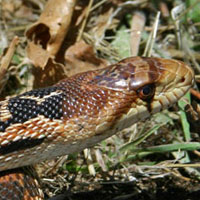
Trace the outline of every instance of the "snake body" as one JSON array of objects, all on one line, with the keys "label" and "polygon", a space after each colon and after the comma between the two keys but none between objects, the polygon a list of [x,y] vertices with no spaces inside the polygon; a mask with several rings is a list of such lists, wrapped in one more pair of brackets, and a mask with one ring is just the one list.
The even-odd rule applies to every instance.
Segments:
[{"label": "snake body", "polygon": [[[25,166],[32,165],[45,160],[55,158],[55,157],[80,151],[85,148],[90,147],[123,129],[128,127],[133,124],[148,117],[152,114],[159,112],[176,102],[187,92],[193,83],[194,75],[192,70],[187,65],[180,61],[158,58],[131,57],[102,69],[80,73],[59,82],[51,87],[40,89],[30,91],[4,101],[0,102],[0,169],[1,173],[0,182],[0,194],[7,195],[4,188],[8,181],[12,181],[16,178],[15,169]],[[32,197],[26,197],[25,193],[32,193],[23,190],[24,199],[43,199],[42,195],[38,194],[32,194]],[[20,170],[17,180],[20,176],[27,177]],[[18,184],[24,188],[22,181]],[[37,182],[34,186],[33,187],[37,187]],[[9,199],[18,199],[12,197]]]}]

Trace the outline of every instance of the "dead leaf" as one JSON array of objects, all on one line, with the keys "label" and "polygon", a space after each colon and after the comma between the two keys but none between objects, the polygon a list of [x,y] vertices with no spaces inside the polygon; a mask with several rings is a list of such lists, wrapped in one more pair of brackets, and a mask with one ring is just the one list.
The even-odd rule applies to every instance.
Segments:
[{"label": "dead leaf", "polygon": [[51,56],[48,51],[45,50],[33,42],[31,41],[30,40],[29,45],[28,45],[26,50],[29,57],[30,57],[32,62],[34,66],[40,66],[41,69],[44,70],[47,64],[47,63],[51,57]]},{"label": "dead leaf", "polygon": [[27,30],[26,35],[28,39],[47,51],[50,55],[55,56],[59,49],[65,37],[69,27],[76,2],[76,0],[49,0],[47,3],[45,8],[38,21],[34,24]]},{"label": "dead leaf", "polygon": [[66,78],[66,77],[63,65],[55,62],[54,60],[50,58],[47,63],[44,69],[38,67],[34,67],[33,70],[34,77],[35,77],[33,85],[34,88],[39,88],[49,86],[57,82],[62,79]]},{"label": "dead leaf", "polygon": [[65,77],[63,66],[55,61],[55,57],[68,31],[71,21],[72,16],[76,2],[76,0],[49,0],[46,5],[45,8],[38,21],[35,23],[27,30],[26,35],[28,39],[27,52],[28,57],[36,68],[33,69],[34,77],[35,75],[34,87],[44,87],[52,84],[56,82]]},{"label": "dead leaf", "polygon": [[65,67],[68,72],[68,76],[70,76],[77,73],[96,69],[105,67],[107,63],[107,61],[103,59],[97,58],[93,48],[92,46],[87,44],[83,41],[81,41],[74,44],[74,45],[67,49],[67,50],[65,53],[65,63],[66,61]]}]

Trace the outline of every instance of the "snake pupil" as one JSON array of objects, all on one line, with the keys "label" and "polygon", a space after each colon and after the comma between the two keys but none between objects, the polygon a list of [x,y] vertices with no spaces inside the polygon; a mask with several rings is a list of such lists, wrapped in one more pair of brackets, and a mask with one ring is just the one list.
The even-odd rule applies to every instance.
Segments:
[{"label": "snake pupil", "polygon": [[155,86],[152,84],[148,84],[150,85],[146,85],[142,87],[137,90],[138,95],[142,100],[147,101],[151,100],[154,95],[155,91]]},{"label": "snake pupil", "polygon": [[144,87],[143,90],[142,90],[144,95],[149,95],[151,92],[151,87],[148,85]]}]

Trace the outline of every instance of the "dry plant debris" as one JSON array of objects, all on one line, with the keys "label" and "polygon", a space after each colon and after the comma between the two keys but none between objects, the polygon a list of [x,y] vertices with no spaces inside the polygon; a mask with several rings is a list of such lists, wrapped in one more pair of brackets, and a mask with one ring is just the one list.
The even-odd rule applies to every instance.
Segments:
[{"label": "dry plant debris", "polygon": [[158,114],[145,123],[141,122],[99,144],[93,148],[82,153],[66,156],[53,161],[48,161],[37,166],[47,198],[59,194],[64,199],[113,199],[117,200],[134,199],[167,199],[171,198],[182,199],[199,199],[200,191],[200,159],[200,108],[199,104],[200,98],[199,88],[200,72],[199,61],[200,41],[199,37],[200,21],[200,2],[196,0],[170,0],[166,1],[134,0],[47,0],[0,0],[0,83],[1,101],[8,96],[15,95],[27,90],[50,85],[65,77],[80,72],[100,68],[108,64],[132,55],[146,55],[180,59],[191,65],[195,69],[197,83],[187,96],[170,110]]}]

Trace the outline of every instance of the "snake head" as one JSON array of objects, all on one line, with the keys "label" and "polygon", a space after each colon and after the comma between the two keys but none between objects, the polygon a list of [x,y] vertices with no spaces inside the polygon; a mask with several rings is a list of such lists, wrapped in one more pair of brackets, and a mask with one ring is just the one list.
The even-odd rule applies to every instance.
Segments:
[{"label": "snake head", "polygon": [[161,110],[166,108],[176,102],[189,90],[194,81],[194,74],[192,70],[189,66],[184,63],[180,61],[169,59],[158,58],[138,57],[130,57],[132,58],[127,58],[114,65],[112,65],[104,70],[95,77],[93,81],[100,87],[106,88],[110,90],[116,91],[129,94],[134,96],[134,98],[131,107],[136,108],[141,116],[145,116],[144,113],[148,115],[158,112]]}]

